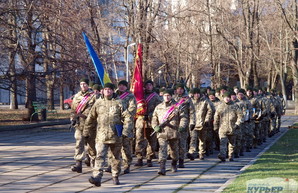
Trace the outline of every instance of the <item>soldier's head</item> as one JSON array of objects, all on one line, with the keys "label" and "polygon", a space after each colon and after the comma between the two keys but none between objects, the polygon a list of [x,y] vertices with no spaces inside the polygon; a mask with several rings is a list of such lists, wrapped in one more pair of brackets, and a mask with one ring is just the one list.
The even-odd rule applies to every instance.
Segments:
[{"label": "soldier's head", "polygon": [[237,95],[233,90],[231,93],[231,99],[232,101],[236,101],[237,99]]},{"label": "soldier's head", "polygon": [[86,92],[89,88],[89,79],[85,78],[81,78],[83,79],[80,79],[80,87],[82,92]]},{"label": "soldier's head", "polygon": [[121,92],[125,92],[128,88],[128,82],[125,80],[121,80],[120,82],[119,80],[118,86],[118,90]]},{"label": "soldier's head", "polygon": [[210,100],[214,101],[215,99],[215,90],[210,90],[209,95],[208,96]]},{"label": "soldier's head", "polygon": [[152,80],[147,80],[147,82],[146,80],[144,84],[145,88],[145,91],[150,92],[152,92],[154,88],[154,84]]},{"label": "soldier's head", "polygon": [[231,96],[230,92],[226,91],[223,95],[223,99],[225,103],[229,103],[231,100]]},{"label": "soldier's head", "polygon": [[194,88],[190,90],[191,91],[189,92],[193,94],[193,98],[195,99],[199,99],[201,95],[200,89],[198,88]]},{"label": "soldier's head", "polygon": [[93,90],[96,95],[100,94],[101,92],[102,87],[98,84],[94,84],[92,87]]},{"label": "soldier's head", "polygon": [[173,93],[172,89],[165,89],[163,92],[163,99],[166,103],[170,101],[171,101]]},{"label": "soldier's head", "polygon": [[245,90],[243,89],[239,89],[239,91],[237,95],[238,99],[243,100],[245,96]]},{"label": "soldier's head", "polygon": [[275,89],[271,89],[270,92],[272,96],[276,96],[277,92]]},{"label": "soldier's head", "polygon": [[236,86],[235,87],[234,85],[233,90],[236,94],[238,94],[239,88]]},{"label": "soldier's head", "polygon": [[220,94],[223,95],[228,89],[229,88],[225,85],[221,86],[220,90]]},{"label": "soldier's head", "polygon": [[249,97],[252,97],[253,95],[253,89],[250,87],[248,87],[246,91],[246,95]]},{"label": "soldier's head", "polygon": [[105,83],[104,86],[103,93],[104,97],[108,97],[108,98],[112,96],[114,92],[115,87],[114,84],[110,83]]},{"label": "soldier's head", "polygon": [[258,90],[258,95],[263,95],[263,90],[264,89],[260,88]]},{"label": "soldier's head", "polygon": [[253,90],[253,96],[257,96],[258,94],[258,90],[259,89],[255,88]]},{"label": "soldier's head", "polygon": [[180,83],[177,83],[175,86],[176,92],[179,96],[180,95],[184,94],[185,91],[184,84]]}]

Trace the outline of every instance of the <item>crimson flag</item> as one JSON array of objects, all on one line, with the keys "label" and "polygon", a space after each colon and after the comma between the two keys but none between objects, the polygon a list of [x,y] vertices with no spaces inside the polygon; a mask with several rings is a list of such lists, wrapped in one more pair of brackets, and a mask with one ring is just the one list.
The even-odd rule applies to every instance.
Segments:
[{"label": "crimson flag", "polygon": [[135,97],[137,102],[137,111],[136,115],[138,116],[143,115],[146,113],[146,104],[144,98],[143,82],[142,75],[142,44],[138,44],[137,52],[136,54],[134,71],[133,76],[131,82],[131,90]]}]

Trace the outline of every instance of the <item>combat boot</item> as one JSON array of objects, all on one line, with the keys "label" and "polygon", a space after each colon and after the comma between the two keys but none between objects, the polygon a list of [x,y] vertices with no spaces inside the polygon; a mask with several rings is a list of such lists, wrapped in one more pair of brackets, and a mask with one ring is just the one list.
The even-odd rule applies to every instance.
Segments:
[{"label": "combat boot", "polygon": [[92,185],[93,184],[98,187],[101,186],[101,178],[97,178],[91,177],[90,176],[89,181]]},{"label": "combat boot", "polygon": [[160,171],[159,169],[158,174],[162,175],[166,175],[166,171],[165,167],[166,161],[164,160],[160,162]]},{"label": "combat boot", "polygon": [[199,158],[200,160],[204,160],[204,154],[199,154]]},{"label": "combat boot", "polygon": [[143,160],[142,159],[138,159],[136,164],[134,165],[137,166],[143,166]]},{"label": "combat boot", "polygon": [[127,166],[124,170],[124,174],[126,174],[130,173],[130,166]]},{"label": "combat boot", "polygon": [[193,154],[189,153],[188,152],[187,156],[190,160],[194,160],[195,159]]},{"label": "combat boot", "polygon": [[172,172],[177,172],[177,160],[172,160],[171,167]]},{"label": "combat boot", "polygon": [[89,155],[87,153],[86,157],[85,161],[84,161],[87,167],[90,167],[91,164]]},{"label": "combat boot", "polygon": [[179,159],[179,163],[178,168],[185,168],[184,163],[184,159]]},{"label": "combat boot", "polygon": [[229,161],[234,161],[233,157],[231,157],[233,156],[229,157]]},{"label": "combat boot", "polygon": [[220,162],[225,162],[226,161],[225,157],[220,154],[218,154],[218,158],[222,161]]},{"label": "combat boot", "polygon": [[147,166],[149,167],[153,167],[153,165],[152,160],[147,160]]},{"label": "combat boot", "polygon": [[119,179],[118,177],[113,177],[113,184],[115,185],[119,185],[120,184]]},{"label": "combat boot", "polygon": [[109,165],[105,170],[105,172],[111,173],[112,172],[111,169],[111,165]]},{"label": "combat boot", "polygon": [[76,161],[76,164],[75,165],[71,167],[71,169],[73,172],[82,173],[82,161]]}]

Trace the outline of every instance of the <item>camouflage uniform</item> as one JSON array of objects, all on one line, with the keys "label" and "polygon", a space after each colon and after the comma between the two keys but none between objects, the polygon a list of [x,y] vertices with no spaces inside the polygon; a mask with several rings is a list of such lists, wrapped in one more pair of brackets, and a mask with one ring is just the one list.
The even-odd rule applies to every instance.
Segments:
[{"label": "camouflage uniform", "polygon": [[[179,102],[182,98],[186,98],[187,100],[184,105],[185,105],[185,111],[187,115],[188,119],[187,125],[194,125],[196,124],[195,113],[195,108],[193,104],[191,99],[186,95],[180,95],[182,96],[177,95],[173,97],[175,101]],[[189,135],[189,131],[188,129],[180,133],[179,146],[179,159],[183,160],[185,159],[185,155],[187,151],[187,140]]]},{"label": "camouflage uniform", "polygon": [[[239,102],[235,104],[237,104],[243,115],[243,120],[241,124],[240,123],[240,128],[236,130],[237,139],[236,140],[236,149],[235,154],[242,153],[244,150],[245,147],[247,152],[251,151],[250,150],[250,147],[252,147],[253,140],[254,136],[254,132],[250,122],[252,118],[253,112],[252,106],[249,100],[248,101],[246,97],[242,99],[242,100],[238,98],[239,100]],[[241,136],[239,139],[238,135]],[[240,139],[241,137],[241,141]],[[239,151],[240,149],[240,153]]]},{"label": "camouflage uniform", "polygon": [[[80,91],[74,96],[71,108],[71,120],[76,120],[75,128],[75,132],[74,136],[76,140],[75,151],[74,159],[77,161],[82,161],[82,160],[84,156],[84,147],[85,141],[83,137],[83,130],[85,123],[85,121],[88,115],[91,108],[95,102],[97,96],[93,94],[92,90],[89,90],[85,92]],[[90,130],[90,137],[87,142],[87,152],[93,161],[94,160],[96,154],[94,137],[95,135],[95,128],[92,129],[94,130]],[[81,110],[81,113],[77,114],[76,110],[82,99],[89,94],[90,96],[87,102]]]},{"label": "camouflage uniform", "polygon": [[255,119],[257,115],[257,114],[260,110],[259,103],[259,101],[257,97],[248,96],[248,100],[249,100],[252,106],[253,111],[252,114],[250,122],[251,129],[253,130],[253,142],[252,146],[255,148],[256,148],[260,134],[259,133],[259,127],[256,126],[257,122],[256,124]]},{"label": "camouflage uniform", "polygon": [[211,130],[212,128],[213,136],[213,144],[214,142],[213,146],[215,146],[215,149],[218,150],[219,150],[220,141],[219,140],[218,131],[217,133],[214,129],[213,121],[214,123],[214,115],[218,106],[221,102],[216,96],[215,100],[210,100],[211,104],[212,109],[213,107],[213,112],[214,112],[212,116],[212,120],[210,126]]},{"label": "camouflage uniform", "polygon": [[120,173],[121,169],[121,156],[122,138],[120,133],[119,135],[116,126],[123,126],[123,134],[127,134],[130,128],[122,121],[130,118],[130,114],[124,111],[124,107],[122,101],[117,98],[116,93],[110,99],[103,97],[97,100],[90,112],[85,123],[84,132],[84,136],[90,136],[90,131],[96,126],[96,153],[95,164],[93,170],[93,177],[97,179],[101,179],[103,174],[103,169],[108,150],[109,148],[112,153],[112,177],[118,177]]},{"label": "camouflage uniform", "polygon": [[278,96],[273,96],[273,98],[272,96],[276,112],[275,125],[275,131],[274,129],[273,134],[279,132],[281,122],[280,124],[280,122],[283,111],[282,101],[280,97]]},{"label": "camouflage uniform", "polygon": [[[179,131],[178,133],[178,128],[182,128],[185,130],[187,130],[188,117],[187,116],[184,109],[183,109],[177,113],[170,121],[165,127],[163,127],[161,132],[157,134],[157,136],[159,144],[159,162],[166,161],[168,153],[167,152],[168,146],[169,144],[171,158],[177,162],[178,158],[179,158],[178,151],[178,142],[180,135]],[[163,117],[168,111],[171,107],[173,105],[177,102],[172,99],[169,103],[163,102],[156,107],[153,113],[152,122],[152,126],[153,128],[161,124],[162,122]]]},{"label": "camouflage uniform", "polygon": [[271,129],[274,130],[272,129],[276,127],[276,118],[275,120],[276,112],[275,107],[271,97],[273,97],[270,95],[268,95],[263,98],[265,103],[265,105],[267,109],[266,111],[267,113],[266,117],[264,118],[265,136],[265,137],[269,136],[270,138],[271,134],[270,133]]},{"label": "camouflage uniform", "polygon": [[[161,103],[160,97],[155,92],[155,96],[147,103],[147,113],[145,116],[141,116],[137,117],[136,124],[135,123],[136,131],[136,149],[135,149],[138,162],[143,159],[143,155],[146,150],[146,156],[147,160],[152,160],[155,156],[155,151],[157,143],[157,140],[156,135],[150,136],[153,131],[151,124],[152,116],[154,110],[156,106],[160,103]],[[145,101],[152,93],[145,92],[145,97],[144,95]],[[137,165],[142,165],[142,163],[141,163]]]},{"label": "camouflage uniform", "polygon": [[[209,100],[204,97],[202,97],[198,99],[191,98],[195,108],[196,122],[195,128],[191,133],[191,138],[189,152],[191,154],[197,153],[197,149],[198,147],[199,151],[200,158],[203,158],[205,153],[206,153],[206,142],[208,131],[208,127],[210,124],[212,119],[213,111]],[[198,142],[199,140],[199,144],[198,146]]]},{"label": "camouflage uniform", "polygon": [[241,124],[243,116],[241,111],[238,106],[231,101],[228,103],[222,102],[217,108],[214,117],[214,130],[218,130],[220,141],[220,152],[218,157],[222,160],[225,160],[226,155],[227,151],[227,145],[228,143],[229,152],[228,152],[230,160],[231,158],[232,160],[234,151],[235,143],[235,136],[234,134],[237,127]]}]

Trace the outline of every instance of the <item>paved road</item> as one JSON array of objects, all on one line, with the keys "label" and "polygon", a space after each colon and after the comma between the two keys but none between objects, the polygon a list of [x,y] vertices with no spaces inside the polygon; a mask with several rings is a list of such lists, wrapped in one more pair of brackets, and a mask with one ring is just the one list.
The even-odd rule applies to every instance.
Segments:
[{"label": "paved road", "polygon": [[[75,173],[70,171],[70,167],[73,163],[74,142],[73,133],[69,132],[66,125],[58,125],[18,131],[6,131],[0,132],[0,192],[103,192],[187,192],[214,192],[220,189],[230,179],[235,177],[239,172],[246,165],[287,130],[286,127],[294,122],[298,121],[298,116],[284,116],[282,124],[282,132],[271,138],[261,146],[249,153],[233,162],[220,163],[216,157],[217,152],[203,160],[186,161],[186,168],[181,169],[176,173],[172,173],[168,171],[166,176],[161,176],[157,174],[158,167],[157,160],[154,160],[154,167],[150,168],[145,166],[141,167],[132,167],[132,173],[120,176],[120,186],[112,185],[111,174],[105,173],[103,179],[102,187],[94,187],[87,181],[91,173],[91,169],[84,166],[82,174]],[[166,167],[170,168],[170,162],[169,160]]]}]

